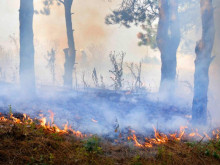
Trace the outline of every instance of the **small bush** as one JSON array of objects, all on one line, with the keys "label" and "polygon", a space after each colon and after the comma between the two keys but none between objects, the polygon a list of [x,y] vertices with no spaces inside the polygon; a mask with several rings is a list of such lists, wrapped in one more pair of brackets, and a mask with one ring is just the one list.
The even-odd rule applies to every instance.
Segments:
[{"label": "small bush", "polygon": [[100,143],[101,139],[96,136],[93,136],[88,139],[86,141],[84,145],[84,146],[86,150],[87,151],[91,152],[100,153],[102,152],[102,148],[100,147]]}]

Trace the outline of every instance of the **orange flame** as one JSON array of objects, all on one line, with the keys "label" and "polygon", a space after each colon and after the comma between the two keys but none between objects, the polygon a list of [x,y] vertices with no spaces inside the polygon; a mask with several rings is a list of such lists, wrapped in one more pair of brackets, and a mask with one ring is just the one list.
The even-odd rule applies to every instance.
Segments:
[{"label": "orange flame", "polygon": [[[220,129],[216,129],[212,131],[212,136],[210,136],[205,132],[203,132],[203,136],[199,133],[198,129],[192,130],[192,132],[186,134],[186,130],[187,126],[181,126],[179,132],[178,132],[171,134],[166,135],[166,134],[161,133],[154,127],[153,126],[154,132],[154,138],[148,138],[146,137],[144,142],[142,144],[138,139],[136,133],[134,130],[130,130],[131,135],[127,137],[128,140],[132,140],[133,141],[135,146],[144,148],[151,148],[156,145],[167,143],[169,139],[181,141],[184,137],[197,138],[195,137],[203,138],[205,137],[206,139],[210,140],[214,139],[219,140],[220,136]],[[61,134],[66,134],[71,132],[74,135],[80,138],[83,138],[87,136],[87,135],[82,134],[80,131],[76,131],[71,128],[71,126],[68,126],[68,122],[65,124],[63,129],[61,129],[56,125],[54,123],[54,113],[50,110],[49,109],[50,117],[50,121],[47,121],[46,116],[45,118],[43,114],[38,115],[42,118],[39,119],[40,123],[40,127],[41,126],[45,129],[52,131],[54,131]],[[23,120],[21,120],[13,116],[13,114],[10,114],[9,118],[7,118],[3,116],[2,117],[0,112],[0,120],[1,122],[12,121],[15,123],[20,124],[29,124],[33,122],[29,115],[23,114]],[[93,119],[92,119],[93,122],[99,122]]]}]

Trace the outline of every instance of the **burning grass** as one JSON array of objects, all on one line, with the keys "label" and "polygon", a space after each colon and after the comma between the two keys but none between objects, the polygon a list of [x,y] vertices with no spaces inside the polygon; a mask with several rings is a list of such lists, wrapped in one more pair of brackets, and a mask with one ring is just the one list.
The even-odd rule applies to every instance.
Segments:
[{"label": "burning grass", "polygon": [[[51,115],[50,122],[47,122],[45,117],[41,116],[41,119],[32,119],[26,115],[15,117],[10,113],[7,117],[0,116],[0,164],[81,164],[131,164],[135,165],[148,164],[220,164],[220,151],[219,130],[217,129],[212,132],[214,134],[210,138],[206,133],[202,134],[197,131],[189,133],[186,127],[182,127],[178,132],[166,135],[159,132],[158,130],[154,129],[154,137],[146,138],[142,138],[130,129],[130,135],[126,138],[129,140],[120,140],[122,135],[117,139],[117,143],[113,143],[107,140],[94,135],[85,135],[78,131],[74,131],[67,123],[62,129],[55,125],[53,119],[53,112],[51,111]],[[201,137],[199,141],[188,141],[192,137]]]}]

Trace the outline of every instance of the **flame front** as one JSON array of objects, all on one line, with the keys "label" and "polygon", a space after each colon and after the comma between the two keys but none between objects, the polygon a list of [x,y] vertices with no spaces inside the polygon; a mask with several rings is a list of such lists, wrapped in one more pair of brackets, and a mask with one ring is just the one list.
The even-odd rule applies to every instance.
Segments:
[{"label": "flame front", "polygon": [[[174,140],[179,141],[183,140],[185,138],[189,138],[189,139],[193,138],[198,139],[198,138],[202,139],[204,138],[210,140],[219,140],[220,134],[220,129],[216,129],[212,131],[212,136],[209,136],[206,132],[200,133],[199,133],[198,129],[192,129],[190,132],[188,127],[187,126],[183,126],[181,127],[180,127],[179,131],[172,134],[167,134],[161,133],[154,127],[153,126],[154,134],[154,138],[149,138],[147,137],[143,138],[145,142],[140,142],[136,133],[134,130],[130,130],[130,136],[126,137],[129,141],[133,141],[135,146],[143,148],[151,148],[157,145],[166,143],[170,140]],[[66,134],[71,133],[76,136],[80,138],[83,138],[87,136],[87,135],[82,134],[80,131],[76,131],[71,128],[68,123],[64,124],[64,128],[62,129],[58,127],[58,126],[54,124],[54,114],[51,110],[47,111],[50,113],[50,118],[49,116],[50,121],[47,121],[47,118],[42,114],[38,115],[40,116],[39,122],[41,123],[39,125],[45,129],[51,131],[56,132],[62,134]],[[32,124],[33,120],[28,115],[24,114],[23,113],[23,118],[22,120],[17,118],[12,115],[14,114],[10,114],[8,118],[4,117],[0,112],[0,122],[13,121],[14,123],[21,124]],[[92,119],[93,122],[99,122],[93,119]]]},{"label": "flame front", "polygon": [[159,133],[159,131],[154,127],[153,126],[154,132],[154,138],[145,138],[145,142],[141,143],[139,141],[136,135],[134,130],[131,130],[132,136],[131,134],[128,138],[128,140],[133,140],[135,146],[145,148],[152,148],[152,147],[157,145],[166,143],[170,140],[182,141],[183,137],[196,138],[201,138],[199,139],[205,138],[209,140],[210,140],[214,139],[219,140],[220,132],[219,128],[213,131],[212,132],[212,138],[205,132],[203,132],[204,136],[203,136],[199,133],[198,129],[193,130],[193,132],[186,134],[186,129],[189,127],[185,126],[181,126],[179,132],[180,133],[176,133],[165,135],[167,134]]},{"label": "flame front", "polygon": [[[64,125],[64,129],[59,128],[58,126],[54,124],[54,114],[51,110],[47,111],[50,113],[50,121],[47,122],[47,118],[42,114],[39,115],[40,118],[39,121],[40,124],[39,125],[45,129],[48,130],[62,134],[71,132],[76,136],[82,138],[82,137],[86,137],[86,135],[83,135],[80,131],[76,131],[70,128],[72,127],[68,126],[68,122]],[[14,114],[9,114],[11,115],[7,118],[3,116],[1,116],[2,114],[0,113],[0,121],[2,122],[13,121],[14,123],[21,124],[32,124],[33,122],[33,121],[28,115],[24,114],[23,113],[23,118],[22,120],[17,118],[12,115]]]}]

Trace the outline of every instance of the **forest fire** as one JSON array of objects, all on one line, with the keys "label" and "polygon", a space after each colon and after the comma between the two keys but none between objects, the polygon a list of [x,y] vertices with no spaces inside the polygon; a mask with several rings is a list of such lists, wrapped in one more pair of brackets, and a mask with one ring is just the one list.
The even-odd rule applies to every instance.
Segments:
[{"label": "forest fire", "polygon": [[54,113],[50,110],[49,109],[50,117],[50,121],[47,122],[47,118],[42,115],[44,114],[40,114],[40,119],[38,120],[35,118],[34,120],[30,118],[27,114],[23,114],[23,116],[22,120],[13,116],[13,114],[11,113],[8,118],[7,118],[3,116],[0,117],[0,121],[6,122],[8,121],[12,121],[17,124],[25,124],[29,125],[34,123],[36,120],[36,123],[39,122],[39,126],[40,126],[49,131],[54,132],[61,134],[66,134],[71,133],[77,137],[82,138],[82,137],[86,137],[86,135],[83,135],[80,131],[76,131],[71,128],[72,127],[68,125],[68,122],[65,124],[63,129],[59,128],[55,123],[54,125]]},{"label": "forest fire", "polygon": [[211,137],[205,132],[203,132],[203,135],[198,133],[198,129],[195,129],[195,132],[187,133],[189,130],[185,130],[189,127],[185,126],[181,126],[180,129],[178,133],[169,134],[167,135],[163,133],[160,133],[154,126],[154,138],[145,138],[145,142],[141,143],[139,142],[134,130],[130,130],[132,135],[128,137],[128,140],[133,140],[135,146],[145,148],[151,148],[154,146],[161,144],[167,143],[171,140],[178,141],[195,138],[196,139],[200,138],[200,140],[206,139],[207,140],[219,140],[219,137],[220,133],[219,129],[216,129],[212,131],[212,137]]},{"label": "forest fire", "polygon": [[46,122],[46,118],[45,116],[44,118],[42,114],[40,115],[42,118],[41,117],[40,122],[41,126],[45,128],[56,132],[62,134],[66,134],[70,132],[74,135],[81,138],[86,136],[87,135],[83,135],[80,131],[76,131],[71,128],[72,127],[68,125],[68,122],[65,124],[63,129],[59,128],[55,123],[54,125],[54,114],[51,110],[47,111],[50,113],[50,122],[48,121],[47,125]]},{"label": "forest fire", "polygon": [[0,44],[0,164],[129,164],[220,164],[220,114],[219,87],[220,78],[219,74],[220,50],[220,26],[219,22],[220,10],[220,0],[101,0],[85,1],[63,0],[20,0],[6,3],[0,1],[1,13],[6,16],[0,18],[1,31]]},{"label": "forest fire", "polygon": [[[198,129],[191,129],[187,126],[181,126],[179,130],[180,131],[178,131],[174,133],[169,133],[167,134],[160,132],[153,126],[154,134],[152,138],[152,136],[148,137],[138,136],[134,130],[129,130],[129,135],[127,138],[128,141],[132,141],[136,147],[145,148],[152,148],[155,146],[167,143],[170,141],[176,141],[195,140],[219,140],[220,134],[220,129],[216,129],[212,131],[211,136],[207,135],[209,134],[205,132],[199,133]],[[17,124],[23,124],[28,125],[32,124],[36,121],[39,121],[39,126],[44,128],[44,129],[49,131],[54,132],[61,134],[72,134],[77,137],[82,138],[88,137],[87,136],[87,135],[73,129],[71,127],[68,123],[64,124],[64,128],[62,129],[55,124],[54,123],[54,113],[50,110],[49,109],[50,117],[50,121],[47,122],[47,118],[42,115],[44,114],[40,114],[40,119],[38,120],[35,118],[34,120],[29,117],[28,115],[24,114],[23,115],[23,119],[20,119],[13,116],[13,114],[10,114],[8,118],[3,116],[0,117],[0,121],[4,122],[11,121]],[[97,121],[93,119],[92,121],[96,123]],[[119,140],[114,140],[117,141]]]}]

